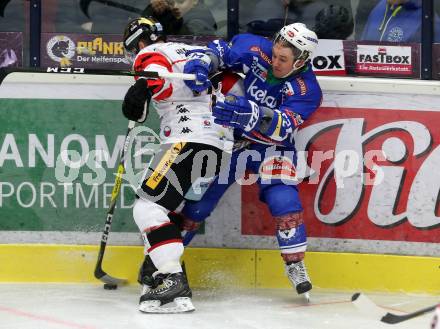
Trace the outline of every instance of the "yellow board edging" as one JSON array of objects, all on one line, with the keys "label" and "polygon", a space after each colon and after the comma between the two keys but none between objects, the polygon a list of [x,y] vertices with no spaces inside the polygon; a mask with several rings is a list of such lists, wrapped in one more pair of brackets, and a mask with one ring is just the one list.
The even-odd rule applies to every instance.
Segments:
[{"label": "yellow board edging", "polygon": [[[316,252],[307,252],[305,261],[315,287],[349,290],[418,292],[440,294],[440,257],[425,257],[367,254]],[[278,250],[221,249],[213,248],[187,248],[184,258],[191,286],[199,288],[225,287],[258,288],[282,288],[291,287],[285,275],[283,263]],[[93,275],[98,250],[98,246],[30,244],[0,244],[0,282],[50,282],[73,283],[99,283]],[[136,283],[138,269],[143,257],[143,248],[139,246],[107,246],[102,269],[112,276],[128,279],[129,283]]]},{"label": "yellow board edging", "polygon": [[[95,281],[93,274],[97,258],[98,247],[85,245],[58,245],[36,244],[6,244],[0,246],[0,282],[79,282],[83,283]],[[126,278],[133,282],[136,278],[134,267],[142,261],[142,248],[129,246],[114,246],[106,248],[105,257],[104,255],[103,268],[111,275],[117,277]]]}]

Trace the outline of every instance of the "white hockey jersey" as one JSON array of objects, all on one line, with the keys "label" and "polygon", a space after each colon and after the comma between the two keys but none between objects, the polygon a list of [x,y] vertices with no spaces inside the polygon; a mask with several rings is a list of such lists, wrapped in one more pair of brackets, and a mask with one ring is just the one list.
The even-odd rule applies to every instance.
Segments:
[{"label": "white hockey jersey", "polygon": [[[174,143],[183,141],[207,144],[217,147],[228,152],[232,150],[233,138],[232,129],[214,123],[214,118],[211,112],[212,95],[205,91],[199,95],[194,95],[193,91],[185,85],[184,81],[179,79],[148,79],[148,84],[153,93],[153,104],[161,120],[160,125],[160,136],[163,143]],[[201,48],[180,43],[167,43],[152,44],[142,49],[136,57],[133,67],[136,72],[145,70],[158,72],[165,71],[182,73],[187,59],[185,54],[189,50]],[[224,96],[218,91],[212,91],[220,100]]]}]

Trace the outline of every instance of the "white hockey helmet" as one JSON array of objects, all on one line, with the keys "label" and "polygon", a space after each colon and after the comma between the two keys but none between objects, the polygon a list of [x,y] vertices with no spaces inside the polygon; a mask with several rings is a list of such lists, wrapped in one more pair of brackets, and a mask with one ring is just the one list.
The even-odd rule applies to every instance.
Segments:
[{"label": "white hockey helmet", "polygon": [[318,38],[315,32],[307,28],[305,24],[301,23],[294,23],[285,26],[277,33],[274,39],[274,43],[281,42],[285,44],[288,44],[296,48],[298,51],[295,55],[297,60],[293,66],[297,68],[296,66],[299,61],[307,62],[311,59],[316,48],[318,44]]}]

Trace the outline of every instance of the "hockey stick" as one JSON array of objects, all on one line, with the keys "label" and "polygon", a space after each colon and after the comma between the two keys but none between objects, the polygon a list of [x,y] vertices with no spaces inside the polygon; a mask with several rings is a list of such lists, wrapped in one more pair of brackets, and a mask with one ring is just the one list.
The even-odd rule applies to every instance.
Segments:
[{"label": "hockey stick", "polygon": [[99,252],[98,253],[98,257],[94,272],[94,276],[98,279],[107,284],[112,285],[123,284],[128,281],[125,279],[121,279],[113,277],[107,274],[102,268],[102,263],[107,243],[108,237],[111,227],[113,215],[116,204],[117,198],[119,194],[121,187],[122,181],[122,177],[125,171],[125,160],[131,140],[130,134],[135,125],[135,121],[129,121],[126,135],[123,147],[121,151],[120,160],[114,184],[111,195],[111,200],[106,219],[103,233],[102,234]]},{"label": "hockey stick", "polygon": [[408,314],[400,315],[394,314],[389,312],[384,316],[381,319],[382,322],[390,324],[394,324],[402,322],[413,318],[424,314],[429,312],[434,311],[437,306],[437,304],[432,306],[428,307],[422,309]]},{"label": "hockey stick", "polygon": [[70,74],[97,75],[105,75],[128,76],[137,76],[149,78],[167,78],[172,79],[193,80],[197,79],[194,74],[190,74],[174,72],[139,71],[123,70],[111,70],[87,68],[59,67],[48,67],[44,68],[34,67],[12,67],[7,68],[0,68],[0,85],[8,74],[16,72],[19,73],[47,73]]},{"label": "hockey stick", "polygon": [[283,26],[286,26],[286,23],[288,18],[288,14],[289,10],[288,5],[285,5],[285,9],[284,22]]},{"label": "hockey stick", "polygon": [[437,307],[437,304],[408,314],[399,315],[388,312],[379,308],[376,304],[363,294],[359,293],[355,293],[351,299],[353,303],[361,312],[377,316],[383,322],[389,324],[394,324],[402,322],[416,317],[432,311]]},{"label": "hockey stick", "polygon": [[351,297],[351,301],[360,312],[370,317],[378,318],[382,318],[385,315],[386,311],[378,306],[371,300],[368,297],[361,293],[356,293]]}]

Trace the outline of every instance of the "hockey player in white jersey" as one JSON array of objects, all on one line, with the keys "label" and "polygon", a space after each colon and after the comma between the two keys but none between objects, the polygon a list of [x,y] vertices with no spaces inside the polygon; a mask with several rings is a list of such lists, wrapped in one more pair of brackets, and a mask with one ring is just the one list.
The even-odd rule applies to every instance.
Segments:
[{"label": "hockey player in white jersey", "polygon": [[[141,185],[137,192],[138,198],[133,207],[133,217],[142,235],[150,259],[148,271],[155,271],[153,275],[145,275],[144,288],[140,299],[139,310],[148,313],[172,313],[193,311],[194,307],[191,300],[192,294],[180,262],[184,250],[180,230],[170,219],[168,214],[179,206],[191,190],[191,186],[199,179],[208,181],[218,174],[222,153],[232,144],[229,129],[216,124],[211,114],[211,103],[214,95],[222,97],[210,88],[209,80],[200,87],[200,92],[195,92],[188,88],[182,80],[148,79],[136,76],[136,82],[127,90],[122,107],[123,113],[128,119],[139,122],[144,122],[148,114],[148,105],[152,102],[160,117],[160,127],[161,147],[147,168]],[[185,44],[167,42],[161,24],[154,19],[140,17],[129,22],[124,33],[124,46],[127,53],[134,56],[134,71],[181,72],[187,59],[185,54],[196,48]]]}]

